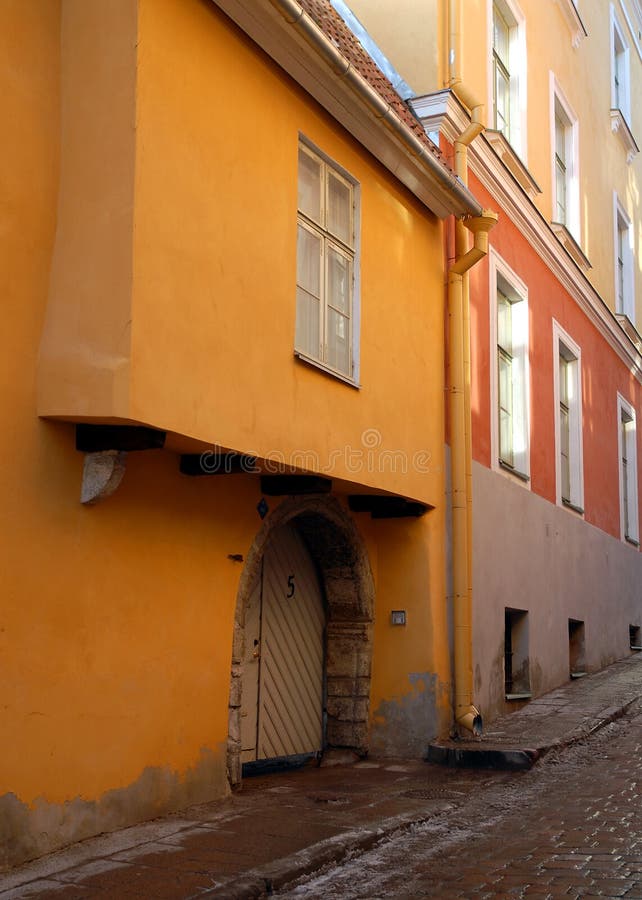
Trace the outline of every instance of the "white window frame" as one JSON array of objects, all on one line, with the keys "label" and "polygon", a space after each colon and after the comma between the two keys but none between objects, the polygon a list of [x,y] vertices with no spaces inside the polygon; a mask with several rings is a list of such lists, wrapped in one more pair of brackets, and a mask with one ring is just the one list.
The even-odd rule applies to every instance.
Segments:
[{"label": "white window frame", "polygon": [[[624,31],[616,15],[614,4],[610,3],[610,45],[611,67],[611,109],[616,109],[620,111],[626,122],[630,125],[631,118],[630,97],[630,57],[629,46],[626,40]],[[616,79],[619,84],[616,88]]]},{"label": "white window frame", "polygon": [[[634,258],[633,248],[634,236],[633,223],[620,201],[615,191],[613,197],[615,291],[615,312],[621,315],[625,315],[635,326]],[[622,281],[620,277],[620,249],[622,253]]]},{"label": "white window frame", "polygon": [[[504,473],[512,479],[517,480],[525,486],[530,487],[530,400],[528,287],[491,246],[489,252],[490,360],[491,459],[493,470]],[[513,419],[512,439],[513,443],[513,466],[500,459],[499,390],[498,305],[496,301],[499,289],[512,303],[512,354],[513,392],[512,397]]]},{"label": "white window frame", "polygon": [[[358,388],[360,384],[360,322],[361,318],[360,301],[360,187],[354,176],[321,150],[304,135],[299,134],[297,149],[297,161],[299,149],[302,149],[320,162],[324,168],[331,171],[352,187],[352,219],[353,225],[352,248],[352,287],[350,309],[350,350],[351,372],[347,373],[330,365],[324,358],[326,343],[325,336],[320,334],[320,341],[323,345],[318,356],[296,346],[296,337],[294,355],[308,363]],[[307,218],[297,207],[297,233],[299,225],[307,229],[322,233],[326,241],[340,245],[340,241],[318,225]],[[328,302],[324,286],[322,300],[327,311]],[[323,317],[325,322],[325,310]]]},{"label": "white window frame", "polygon": [[[639,518],[637,464],[637,441],[635,408],[618,391],[617,398],[618,456],[619,486],[620,529],[621,540],[639,546]],[[625,481],[624,461],[625,455],[627,460],[626,473],[626,486]],[[626,490],[626,505],[625,502],[625,486]]]},{"label": "white window frame", "polygon": [[512,147],[524,163],[527,164],[527,77],[526,18],[516,0],[488,0],[487,11],[487,25],[489,40],[488,65],[488,78],[489,92],[488,109],[492,111],[493,128],[496,128],[494,88],[493,10],[496,6],[509,26],[509,55],[508,68],[510,84],[509,100],[510,106],[510,118],[509,133],[506,137]]},{"label": "white window frame", "polygon": [[561,223],[577,242],[581,246],[580,221],[579,158],[579,121],[554,74],[550,71],[550,129],[551,151],[552,203],[552,221],[556,221],[557,199],[556,176],[556,121],[558,110],[565,125],[566,204],[566,221]]},{"label": "white window frame", "polygon": [[[553,356],[555,443],[556,503],[571,509],[583,515],[584,509],[583,441],[582,422],[582,388],[581,349],[565,330],[553,318]],[[570,496],[567,500],[562,498],[561,445],[559,360],[562,354],[573,365],[569,375],[572,379],[571,394],[568,407],[569,413],[569,460]]]}]

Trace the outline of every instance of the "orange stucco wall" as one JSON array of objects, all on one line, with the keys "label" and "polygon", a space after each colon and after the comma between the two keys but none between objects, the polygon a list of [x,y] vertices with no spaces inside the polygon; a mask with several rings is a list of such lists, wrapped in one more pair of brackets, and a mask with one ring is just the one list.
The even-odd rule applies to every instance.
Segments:
[{"label": "orange stucco wall", "polygon": [[[555,503],[555,418],[553,380],[553,317],[581,348],[584,486],[585,520],[619,539],[620,533],[617,391],[637,409],[642,399],[642,389],[637,380],[526,240],[511,223],[507,216],[500,213],[499,222],[491,234],[491,244],[528,287],[529,313],[530,400],[531,410],[530,437],[531,489],[549,501]],[[471,311],[473,386],[472,406],[474,459],[490,466],[490,426],[491,420],[489,366],[495,364],[491,349],[488,310],[489,274],[485,260],[471,273]],[[490,197],[474,176],[470,180],[471,188],[484,204],[493,205]],[[638,427],[638,461],[642,446]]]},{"label": "orange stucco wall", "polygon": [[[426,500],[436,508],[418,521],[374,522],[365,513],[354,517],[366,544],[377,592],[370,710],[380,749],[389,750],[387,734],[418,721],[426,739],[448,728],[450,679],[444,601],[443,300],[441,225],[207,2],[163,0],[106,4],[84,0],[44,0],[40,4],[8,3],[1,8],[2,76],[12,124],[2,179],[9,219],[0,251],[7,319],[1,386],[2,594],[0,705],[8,735],[0,770],[0,867],[95,833],[224,793],[232,630],[241,567],[230,555],[246,556],[259,528],[260,481],[255,475],[192,480],[179,474],[177,449],[188,439],[266,455],[312,450],[322,464],[345,447],[362,453],[356,471],[341,454],[330,474],[341,496],[364,484]],[[361,186],[361,390],[297,363],[293,356],[297,139],[300,131],[353,174]],[[92,508],[79,505],[83,460],[75,444],[72,420],[137,420],[171,431],[169,450],[129,453],[125,478],[114,496]],[[376,428],[376,448],[401,454],[381,465],[362,436]],[[405,607],[409,626],[392,630],[389,611]]]},{"label": "orange stucco wall", "polygon": [[51,261],[49,293],[39,361],[39,410],[55,416],[64,410],[64,401],[72,404],[78,416],[126,416],[129,406],[132,251],[135,127],[137,4],[129,0],[108,4],[87,3],[83,0],[64,0],[58,37],[62,65],[55,85],[60,94],[60,161],[55,245]]},{"label": "orange stucco wall", "polygon": [[[135,87],[135,148],[131,66],[116,66],[121,87],[107,105],[101,100],[112,62],[108,53],[97,66],[74,45],[74,62],[82,68],[84,94],[94,87],[99,101],[93,109],[69,86],[70,102],[78,112],[78,121],[63,131],[63,176],[85,131],[89,137],[87,157],[71,169],[72,182],[61,204],[61,227],[54,260],[54,274],[41,363],[40,413],[68,419],[123,417],[212,444],[268,457],[278,450],[288,458],[310,449],[333,476],[384,488],[436,504],[440,500],[443,465],[442,389],[443,385],[441,224],[259,51],[212,4],[171,0],[142,1],[135,21],[131,15],[119,26],[130,39],[136,34],[138,51]],[[354,176],[360,187],[361,387],[358,391],[294,359],[297,145],[300,132]],[[373,427],[381,432],[382,448],[412,455],[419,448],[430,454],[429,472],[354,469],[338,448],[363,450],[362,434]],[[114,212],[95,223],[87,219],[84,187],[101,155],[91,141],[108,120],[113,105],[118,113],[118,163],[95,189],[96,200]],[[85,11],[68,23],[68,29],[100,31],[106,13],[92,15]],[[90,269],[101,275],[97,286],[81,276]],[[423,388],[408,392],[408,382]]]},{"label": "orange stucco wall", "polygon": [[[437,501],[441,488],[441,317],[440,224],[304,95],[215,9],[204,4],[159,0],[142,4],[137,160],[133,346],[133,417],[161,424],[169,430],[266,456],[279,449],[287,456],[311,447],[324,462],[337,447],[362,448],[362,432],[377,427],[386,446],[410,454],[424,445],[435,461],[430,474],[353,472],[342,458],[333,465],[334,475]],[[361,391],[357,391],[294,360],[297,151],[299,132],[352,174],[360,185],[361,223]],[[409,378],[423,389],[406,391]]]}]

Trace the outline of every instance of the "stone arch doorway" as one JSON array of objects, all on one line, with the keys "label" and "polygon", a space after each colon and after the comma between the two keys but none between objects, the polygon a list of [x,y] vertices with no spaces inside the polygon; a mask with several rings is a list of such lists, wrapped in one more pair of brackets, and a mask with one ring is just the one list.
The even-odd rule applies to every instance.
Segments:
[{"label": "stone arch doorway", "polygon": [[366,753],[371,671],[374,584],[366,549],[351,517],[335,497],[291,498],[283,501],[265,521],[248,554],[238,589],[234,629],[229,713],[228,774],[231,785],[241,783],[241,708],[243,701],[243,661],[246,654],[246,614],[269,542],[285,524],[296,530],[314,563],[325,598],[326,609],[324,663],[325,696],[323,748],[349,748],[361,754]]}]

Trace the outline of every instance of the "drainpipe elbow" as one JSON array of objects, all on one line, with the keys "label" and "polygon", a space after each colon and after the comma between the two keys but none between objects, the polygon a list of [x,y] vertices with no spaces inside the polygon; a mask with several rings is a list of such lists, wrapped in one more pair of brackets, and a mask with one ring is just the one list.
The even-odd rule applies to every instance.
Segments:
[{"label": "drainpipe elbow", "polygon": [[492,210],[484,209],[481,216],[470,218],[463,223],[474,235],[473,247],[456,261],[451,268],[451,273],[462,275],[487,254],[489,241],[488,235],[490,230],[498,222],[498,214]]},{"label": "drainpipe elbow", "polygon": [[471,111],[471,121],[465,129],[455,140],[455,146],[459,145],[468,146],[485,128],[484,105],[481,104],[474,107]]},{"label": "drainpipe elbow", "polygon": [[477,737],[481,736],[483,729],[483,721],[480,712],[473,705],[463,708],[458,711],[456,718],[456,723],[460,729],[464,729]]}]

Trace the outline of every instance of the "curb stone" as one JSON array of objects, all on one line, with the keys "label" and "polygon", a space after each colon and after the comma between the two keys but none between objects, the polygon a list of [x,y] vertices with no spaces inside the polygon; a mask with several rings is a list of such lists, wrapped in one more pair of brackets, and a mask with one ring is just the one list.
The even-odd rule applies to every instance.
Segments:
[{"label": "curb stone", "polygon": [[294,881],[317,871],[326,865],[339,863],[350,855],[364,853],[380,842],[409,831],[440,814],[454,809],[454,804],[447,802],[432,803],[429,811],[420,814],[406,813],[383,820],[374,827],[351,830],[321,841],[274,862],[248,871],[240,878],[230,878],[215,887],[200,894],[199,897],[209,897],[221,900],[250,900],[267,897]]},{"label": "curb stone", "polygon": [[594,734],[609,724],[625,715],[631,706],[642,698],[641,694],[618,705],[610,707],[599,713],[591,726],[574,730],[567,735],[538,745],[534,748],[522,747],[502,748],[452,742],[434,742],[429,745],[427,757],[428,762],[454,767],[481,768],[513,771],[530,769],[534,764],[552,749],[562,749]]},{"label": "curb stone", "polygon": [[517,771],[531,768],[542,753],[541,748],[535,749],[526,748],[504,749],[478,748],[438,743],[431,743],[428,749],[427,762],[453,767],[480,768]]},{"label": "curb stone", "polygon": [[634,703],[641,699],[642,695],[638,695],[619,706],[614,706],[607,709],[602,712],[597,722],[589,729],[588,734],[592,734],[614,721],[622,717]]}]

